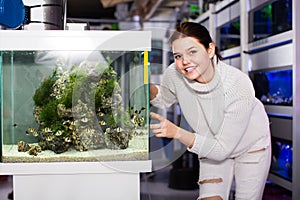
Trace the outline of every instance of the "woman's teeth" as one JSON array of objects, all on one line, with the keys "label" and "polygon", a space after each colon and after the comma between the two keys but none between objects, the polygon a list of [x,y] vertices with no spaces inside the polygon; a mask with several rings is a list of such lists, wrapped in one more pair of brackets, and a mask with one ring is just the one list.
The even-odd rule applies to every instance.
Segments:
[{"label": "woman's teeth", "polygon": [[185,69],[186,72],[190,72],[194,69],[191,67],[187,67],[189,68],[185,68]]}]

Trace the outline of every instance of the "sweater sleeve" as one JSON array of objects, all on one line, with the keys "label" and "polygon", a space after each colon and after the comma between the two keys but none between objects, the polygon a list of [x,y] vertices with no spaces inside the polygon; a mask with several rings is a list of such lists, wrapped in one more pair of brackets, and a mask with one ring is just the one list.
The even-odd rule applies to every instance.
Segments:
[{"label": "sweater sleeve", "polygon": [[254,95],[254,90],[251,83],[250,79],[246,76],[242,76],[235,80],[233,86],[225,93],[225,97],[227,101],[224,112],[224,118],[222,123],[220,127],[217,131],[217,133],[199,134],[195,133],[195,140],[194,144],[192,148],[188,148],[188,150],[197,154],[201,157],[205,157],[211,159],[220,161],[225,159],[229,157],[237,146],[245,134],[247,128],[249,124],[249,120],[252,114],[254,107],[256,103]]},{"label": "sweater sleeve", "polygon": [[170,107],[173,104],[177,102],[177,98],[175,93],[174,76],[176,76],[176,72],[173,65],[171,65],[165,72],[163,75],[162,81],[161,85],[157,86],[158,88],[158,93],[156,97],[152,100],[149,102],[154,106],[162,109]]}]

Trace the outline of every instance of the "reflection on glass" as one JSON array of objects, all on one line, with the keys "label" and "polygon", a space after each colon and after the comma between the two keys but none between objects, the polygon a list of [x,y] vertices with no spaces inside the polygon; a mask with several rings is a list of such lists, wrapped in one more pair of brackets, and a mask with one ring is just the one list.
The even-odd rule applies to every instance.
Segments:
[{"label": "reflection on glass", "polygon": [[239,46],[240,46],[240,18],[238,18],[222,26],[218,29],[219,33],[218,34],[220,38],[219,37],[220,45],[220,50],[224,50]]},{"label": "reflection on glass", "polygon": [[251,31],[253,28],[253,32],[254,33],[250,34],[250,41],[253,41],[261,39],[277,34],[287,31],[292,29],[292,0],[277,0],[272,3],[265,6],[255,11],[250,14],[251,18],[252,21],[253,19],[253,27],[249,27]]}]

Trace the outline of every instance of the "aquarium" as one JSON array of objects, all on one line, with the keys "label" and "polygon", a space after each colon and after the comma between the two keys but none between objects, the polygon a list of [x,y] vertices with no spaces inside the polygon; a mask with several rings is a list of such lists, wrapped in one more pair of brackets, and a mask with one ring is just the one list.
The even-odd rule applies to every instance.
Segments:
[{"label": "aquarium", "polygon": [[240,19],[239,17],[227,23],[218,28],[218,32],[217,32],[219,39],[218,39],[220,43],[219,46],[221,51],[235,47],[240,46]]},{"label": "aquarium", "polygon": [[0,35],[1,99],[1,161],[5,163],[28,162],[76,162],[149,160],[149,120],[148,53],[151,45],[149,32],[85,31],[34,31],[1,31]]},{"label": "aquarium", "polygon": [[292,160],[293,154],[293,146],[291,141],[289,141],[273,137],[272,138],[272,160],[271,165],[270,172],[285,179],[289,181],[292,181],[292,174],[293,158]]},{"label": "aquarium", "polygon": [[271,3],[258,8],[250,12],[249,17],[250,21],[249,26],[250,24],[249,31],[250,29],[249,40],[250,42],[258,40],[281,33],[287,31],[292,30],[292,0],[274,0],[276,1],[271,1]]},{"label": "aquarium", "polygon": [[293,92],[292,70],[289,66],[285,68],[275,68],[264,70],[253,71],[249,73],[254,85],[256,97],[262,101],[266,105],[272,105],[293,106],[292,90]]}]

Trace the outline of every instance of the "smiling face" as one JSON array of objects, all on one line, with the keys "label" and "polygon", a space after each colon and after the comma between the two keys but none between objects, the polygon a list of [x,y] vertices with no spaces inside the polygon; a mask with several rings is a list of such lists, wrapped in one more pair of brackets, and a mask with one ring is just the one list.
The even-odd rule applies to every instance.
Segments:
[{"label": "smiling face", "polygon": [[211,61],[215,53],[215,45],[212,43],[209,44],[209,48],[207,49],[193,37],[183,37],[177,39],[172,42],[172,47],[175,63],[178,69],[184,76],[190,80],[194,80],[202,83],[206,83],[213,79],[214,73],[214,69],[213,65]]}]

